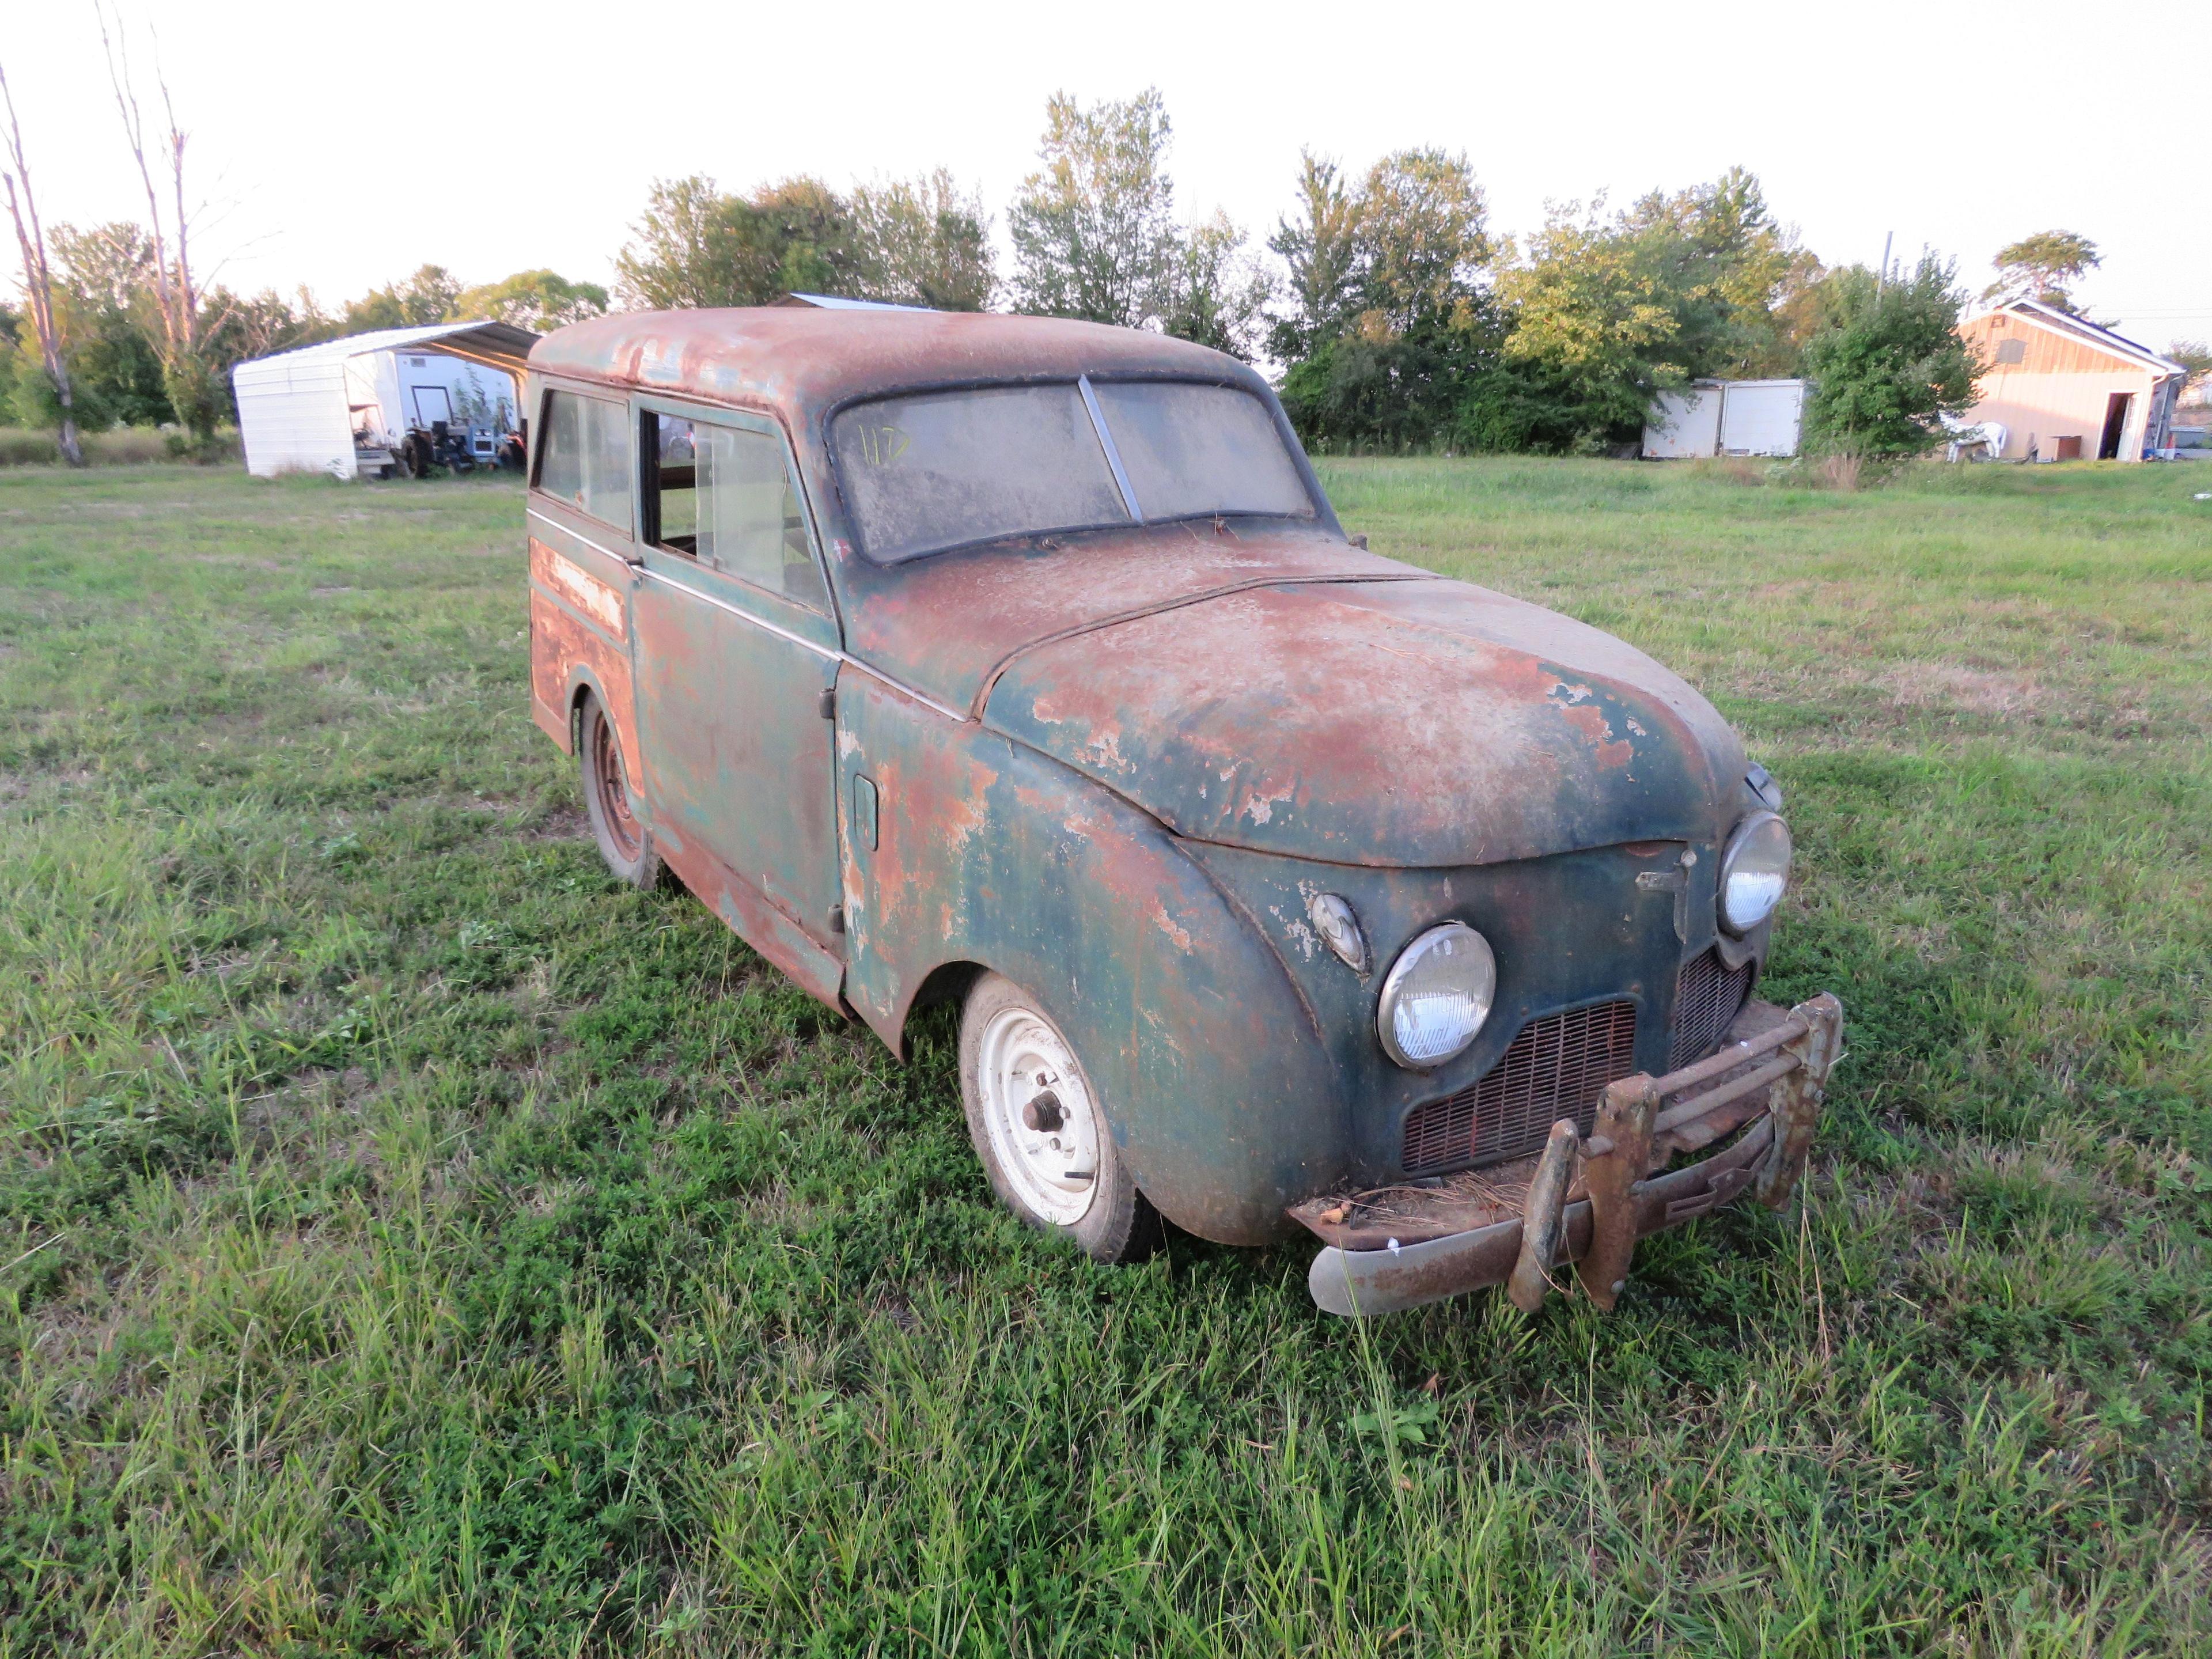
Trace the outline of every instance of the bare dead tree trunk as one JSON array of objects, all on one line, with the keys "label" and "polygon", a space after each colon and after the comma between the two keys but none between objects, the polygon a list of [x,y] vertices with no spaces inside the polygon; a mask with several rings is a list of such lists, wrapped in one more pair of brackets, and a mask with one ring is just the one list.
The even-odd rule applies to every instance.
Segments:
[{"label": "bare dead tree trunk", "polygon": [[189,219],[185,203],[185,161],[187,137],[178,124],[171,96],[157,60],[155,72],[167,128],[161,137],[171,207],[166,215],[149,159],[144,122],[131,76],[127,43],[118,13],[112,37],[107,6],[95,3],[116,105],[147,197],[155,257],[155,301],[163,333],[159,346],[166,391],[179,422],[203,445],[213,434],[219,400],[202,351],[202,298],[194,282],[189,252]]},{"label": "bare dead tree trunk", "polygon": [[74,467],[85,465],[75,416],[73,392],[52,301],[52,286],[41,223],[38,216],[18,119],[3,68],[0,68],[0,100],[4,100],[9,122],[7,168],[3,176],[8,203],[17,240],[35,332],[39,340],[44,369],[55,392],[59,410],[58,442],[64,459]]}]

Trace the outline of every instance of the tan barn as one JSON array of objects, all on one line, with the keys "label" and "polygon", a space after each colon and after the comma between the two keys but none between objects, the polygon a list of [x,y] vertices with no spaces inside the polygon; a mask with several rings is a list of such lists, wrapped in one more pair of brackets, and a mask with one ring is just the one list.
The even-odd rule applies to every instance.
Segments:
[{"label": "tan barn", "polygon": [[1987,368],[1977,387],[1981,399],[1961,417],[1966,422],[1998,422],[2007,429],[2002,459],[2139,460],[2171,445],[2175,404],[2187,373],[2182,365],[2104,328],[2038,301],[2021,300],[1960,324],[1960,334],[1978,349]]}]

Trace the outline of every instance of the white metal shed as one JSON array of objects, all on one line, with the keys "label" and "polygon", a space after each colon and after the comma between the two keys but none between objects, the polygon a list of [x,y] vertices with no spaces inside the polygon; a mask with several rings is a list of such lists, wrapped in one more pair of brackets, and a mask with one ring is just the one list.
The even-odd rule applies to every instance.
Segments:
[{"label": "white metal shed", "polygon": [[1642,452],[1647,459],[1727,455],[1790,457],[1798,453],[1808,383],[1802,379],[1747,380],[1700,380],[1682,392],[1660,393],[1648,417]]},{"label": "white metal shed", "polygon": [[520,413],[520,374],[536,334],[505,323],[477,321],[372,331],[237,364],[232,373],[248,471],[262,477],[289,471],[318,471],[348,479],[391,464],[393,449],[410,428],[464,418],[466,409],[481,402],[488,423],[502,431],[514,429]]}]

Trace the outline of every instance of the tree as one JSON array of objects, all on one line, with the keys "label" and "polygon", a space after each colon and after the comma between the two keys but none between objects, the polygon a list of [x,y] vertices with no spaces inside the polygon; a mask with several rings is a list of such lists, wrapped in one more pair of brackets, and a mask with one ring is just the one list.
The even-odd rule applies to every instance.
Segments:
[{"label": "tree", "polygon": [[370,290],[368,295],[346,305],[342,320],[348,332],[426,325],[457,320],[462,286],[445,266],[426,262],[404,281]]},{"label": "tree", "polygon": [[1636,230],[1621,221],[1603,216],[1601,199],[1585,209],[1573,202],[1554,208],[1543,230],[1532,238],[1528,259],[1508,269],[1500,278],[1498,293],[1513,321],[1504,349],[1508,358],[1528,368],[1560,410],[1555,422],[1570,447],[1593,447],[1643,422],[1656,391],[1686,380],[1685,368],[1672,350],[1681,333],[1677,300]]},{"label": "tree", "polygon": [[1335,161],[1301,150],[1297,216],[1282,218],[1267,245],[1288,267],[1291,312],[1272,319],[1270,349],[1278,358],[1290,362],[1310,356],[1322,342],[1341,333],[1357,293],[1358,248],[1358,206],[1340,176]]},{"label": "tree", "polygon": [[1256,352],[1274,284],[1271,273],[1244,252],[1247,237],[1222,211],[1191,228],[1181,240],[1161,318],[1162,331],[1248,360]]},{"label": "tree", "polygon": [[1376,319],[1390,332],[1401,334],[1446,319],[1472,295],[1480,275],[1496,255],[1486,228],[1486,203],[1465,158],[1433,149],[1396,152],[1375,164],[1362,184],[1355,216],[1355,271],[1364,327],[1374,333]]},{"label": "tree", "polygon": [[[163,188],[156,188],[143,118],[131,80],[127,44],[111,41],[107,9],[96,5],[113,95],[148,202],[154,298],[160,327],[155,341],[161,360],[165,391],[176,418],[203,446],[212,435],[222,396],[201,354],[202,296],[195,283],[190,254],[190,218],[185,204],[185,152],[189,137],[179,125],[171,94],[156,62],[155,77],[167,128],[159,137],[164,157]],[[165,210],[164,192],[171,198]]]},{"label": "tree", "polygon": [[202,353],[222,394],[224,410],[234,422],[238,418],[231,371],[240,362],[335,337],[345,331],[342,323],[325,314],[304,287],[290,302],[270,289],[247,297],[218,286],[207,295],[207,311],[214,320],[203,337]]},{"label": "tree", "polygon": [[730,297],[737,286],[735,250],[728,210],[730,202],[709,177],[696,174],[677,179],[658,179],[653,185],[643,215],[632,228],[632,239],[616,258],[617,285],[623,298],[640,309],[698,308],[740,302]]},{"label": "tree", "polygon": [[1942,440],[1940,416],[1960,412],[1972,404],[1981,365],[1956,330],[1965,295],[1954,288],[1955,265],[1924,252],[1911,273],[1882,276],[1862,265],[1832,271],[1822,283],[1823,327],[1804,348],[1805,368],[1814,382],[1805,416],[1808,447],[1875,457],[1901,457],[1923,453]]},{"label": "tree", "polygon": [[859,295],[865,263],[848,204],[821,181],[803,176],[764,187],[747,199],[724,193],[708,176],[693,175],[684,179],[655,181],[643,217],[632,227],[632,240],[616,260],[618,289],[624,300],[644,309],[769,305],[791,289]]},{"label": "tree", "polygon": [[858,186],[849,207],[864,297],[945,310],[979,311],[988,307],[997,283],[988,234],[989,220],[976,193],[962,194],[949,172],[942,168],[915,179]]},{"label": "tree", "polygon": [[460,290],[454,300],[454,315],[460,320],[496,320],[543,333],[605,313],[610,300],[606,289],[596,284],[571,283],[549,269],[517,272],[501,281]]},{"label": "tree", "polygon": [[1676,321],[1675,337],[1670,349],[1688,374],[1759,379],[1794,374],[1808,323],[1803,297],[1823,272],[1819,260],[1798,245],[1795,230],[1775,221],[1757,177],[1740,167],[1729,168],[1719,179],[1670,195],[1653,191],[1623,216],[1621,223]]},{"label": "tree", "polygon": [[750,251],[747,266],[756,271],[754,297],[739,303],[768,304],[788,291],[865,297],[864,261],[849,204],[821,180],[802,174],[759,190],[732,210],[739,243]]},{"label": "tree", "polygon": [[1151,88],[1133,99],[1084,108],[1063,93],[1050,98],[1040,154],[1042,167],[1024,179],[1008,216],[1016,262],[1012,285],[1018,310],[1136,327],[1158,319],[1170,304],[1182,239],[1172,213],[1172,184],[1163,167],[1171,132],[1161,94]]},{"label": "tree", "polygon": [[79,420],[94,428],[118,423],[151,427],[175,419],[160,350],[154,283],[156,255],[152,243],[139,226],[117,222],[82,232],[64,224],[54,227],[50,239],[55,279],[54,302],[60,319]]},{"label": "tree", "polygon": [[0,301],[0,421],[4,421],[8,411],[13,409],[15,392],[25,369],[21,361],[25,348],[22,337],[25,317],[13,307]]},{"label": "tree", "polygon": [[2174,341],[2170,344],[2166,356],[2184,367],[2186,374],[2181,392],[2185,395],[2204,385],[2209,378],[2212,378],[2212,352],[2203,341]]},{"label": "tree", "polygon": [[0,101],[4,101],[9,119],[7,169],[0,177],[4,187],[22,266],[24,289],[40,349],[41,370],[56,401],[58,439],[64,458],[73,466],[85,465],[76,425],[74,392],[65,359],[65,343],[55,315],[52,278],[43,228],[38,216],[19,121],[3,68],[0,70]]},{"label": "tree", "polygon": [[1982,292],[1983,300],[2001,302],[2029,298],[2071,313],[2077,312],[2067,285],[2102,263],[2096,244],[2086,236],[2062,230],[2046,230],[2025,238],[1998,251],[1992,261],[1999,277]]},{"label": "tree", "polygon": [[1453,442],[1457,414],[1473,387],[1497,371],[1502,331],[1481,279],[1498,252],[1486,229],[1485,198],[1464,156],[1407,149],[1374,163],[1352,192],[1339,183],[1334,163],[1302,157],[1300,217],[1279,225],[1274,244],[1291,265],[1293,313],[1278,319],[1271,339],[1279,353],[1301,356],[1286,371],[1282,393],[1294,423],[1309,442],[1399,448]]}]

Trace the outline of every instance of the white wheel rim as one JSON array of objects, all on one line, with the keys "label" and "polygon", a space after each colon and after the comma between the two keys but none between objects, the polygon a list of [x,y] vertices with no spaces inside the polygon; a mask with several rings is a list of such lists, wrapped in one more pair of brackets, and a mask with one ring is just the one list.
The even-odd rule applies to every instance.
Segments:
[{"label": "white wheel rim", "polygon": [[[997,1163],[1021,1202],[1035,1214],[1054,1225],[1074,1225],[1090,1211],[1098,1185],[1099,1117],[1068,1048],[1040,1013],[1018,1006],[999,1012],[988,1024],[979,1046],[976,1081],[985,1125]],[[1048,1094],[1041,1115],[1049,1120],[1054,1101],[1061,1121],[1057,1127],[1034,1127],[1024,1120],[1024,1109]]]}]

